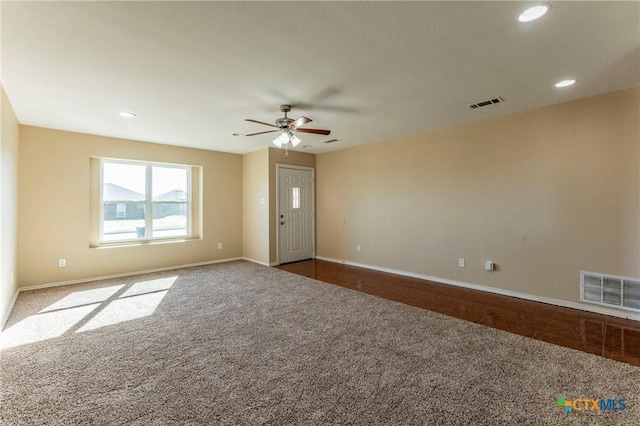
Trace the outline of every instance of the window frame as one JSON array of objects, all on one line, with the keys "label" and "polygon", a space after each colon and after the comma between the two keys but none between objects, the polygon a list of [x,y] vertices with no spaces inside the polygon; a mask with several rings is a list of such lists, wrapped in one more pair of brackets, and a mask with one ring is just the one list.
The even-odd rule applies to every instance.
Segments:
[{"label": "window frame", "polygon": [[[99,224],[98,245],[103,246],[123,245],[170,241],[182,241],[194,238],[192,226],[193,200],[193,187],[192,182],[193,167],[189,165],[170,163],[104,158],[99,158],[99,165],[98,188],[99,216],[98,220]],[[145,215],[144,219],[145,227],[145,237],[141,238],[137,237],[113,240],[104,240],[104,224],[105,204],[115,204],[121,203],[130,204],[132,200],[117,200],[105,202],[103,198],[104,194],[104,167],[106,163],[115,164],[125,164],[145,167],[145,200],[139,202],[144,205]],[[172,168],[186,170],[186,201],[153,201],[153,167]],[[153,236],[154,204],[185,204],[186,234],[177,236]]]}]

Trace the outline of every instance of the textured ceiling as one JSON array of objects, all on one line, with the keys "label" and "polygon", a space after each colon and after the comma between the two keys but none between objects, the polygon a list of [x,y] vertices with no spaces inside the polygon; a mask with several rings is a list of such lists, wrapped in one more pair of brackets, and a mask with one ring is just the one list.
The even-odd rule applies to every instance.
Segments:
[{"label": "textured ceiling", "polygon": [[[245,117],[271,123],[282,115],[279,104],[293,104],[292,118],[304,115],[314,120],[305,127],[333,130],[330,136],[300,134],[308,152],[318,153],[620,90],[640,85],[640,2],[551,2],[552,10],[539,21],[522,24],[515,18],[530,2],[88,2],[1,2],[2,46],[2,83],[21,124],[244,154],[269,145],[274,135],[232,136],[268,130],[266,126],[244,122]],[[500,96],[507,102],[475,110],[469,109],[468,104]],[[563,89],[554,88],[554,82],[571,77],[579,79],[576,85]],[[120,109],[136,112],[134,120],[119,117]],[[338,143],[322,144],[336,137]]]}]

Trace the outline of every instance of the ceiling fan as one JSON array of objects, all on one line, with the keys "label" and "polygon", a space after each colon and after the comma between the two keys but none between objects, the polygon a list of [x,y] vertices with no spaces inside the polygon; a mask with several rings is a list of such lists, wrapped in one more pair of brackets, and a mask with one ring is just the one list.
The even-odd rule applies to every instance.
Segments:
[{"label": "ceiling fan", "polygon": [[276,130],[272,130],[247,134],[244,136],[252,136],[275,132],[281,132],[273,141],[276,146],[281,147],[284,145],[286,148],[290,142],[293,147],[295,147],[302,141],[294,134],[298,132],[303,133],[308,133],[325,135],[329,135],[331,131],[327,130],[302,128],[299,127],[313,121],[309,118],[302,116],[294,120],[294,119],[287,117],[287,113],[291,111],[292,105],[281,105],[280,110],[284,113],[284,117],[280,118],[275,121],[275,125],[252,119],[245,119],[245,121],[261,124],[276,128]]}]

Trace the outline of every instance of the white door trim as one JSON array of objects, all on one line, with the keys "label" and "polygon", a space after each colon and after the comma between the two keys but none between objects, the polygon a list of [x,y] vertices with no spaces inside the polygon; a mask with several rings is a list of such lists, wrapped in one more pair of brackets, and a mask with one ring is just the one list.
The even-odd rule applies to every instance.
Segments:
[{"label": "white door trim", "polygon": [[312,182],[311,190],[313,195],[311,200],[312,214],[311,226],[312,226],[311,232],[312,250],[312,258],[315,258],[315,182],[315,168],[306,166],[293,165],[289,164],[276,163],[276,213],[275,217],[276,227],[276,242],[277,264],[280,265],[280,228],[279,224],[280,220],[280,168],[303,170],[311,172]]}]

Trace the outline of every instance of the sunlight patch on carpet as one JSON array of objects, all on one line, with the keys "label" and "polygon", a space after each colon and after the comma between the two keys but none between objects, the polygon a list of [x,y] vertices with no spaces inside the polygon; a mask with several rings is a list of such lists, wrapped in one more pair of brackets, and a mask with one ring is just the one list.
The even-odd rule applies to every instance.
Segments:
[{"label": "sunlight patch on carpet", "polygon": [[93,311],[100,306],[100,303],[93,304],[48,312],[30,316],[19,322],[13,326],[3,331],[0,335],[0,348],[5,349],[56,338],[60,337]]},{"label": "sunlight patch on carpet", "polygon": [[178,277],[172,276],[163,278],[136,282],[119,295],[126,285],[118,285],[73,292],[56,301],[37,313],[28,317],[3,331],[0,335],[0,349],[5,349],[43,341],[58,338],[70,331],[75,327],[80,326],[76,333],[92,330],[153,315],[156,310]]},{"label": "sunlight patch on carpet", "polygon": [[133,296],[155,292],[165,290],[169,290],[176,280],[178,276],[169,277],[151,280],[143,281],[134,284],[128,289],[125,292],[121,297],[121,298]]},{"label": "sunlight patch on carpet", "polygon": [[87,305],[106,301],[122,288],[125,286],[123,285],[106,287],[75,292],[68,295],[59,300],[40,311],[39,313],[41,313]]},{"label": "sunlight patch on carpet", "polygon": [[163,299],[169,291],[162,291],[124,298],[113,301],[97,314],[76,332],[78,333],[97,329],[99,328],[146,317],[152,315]]}]

